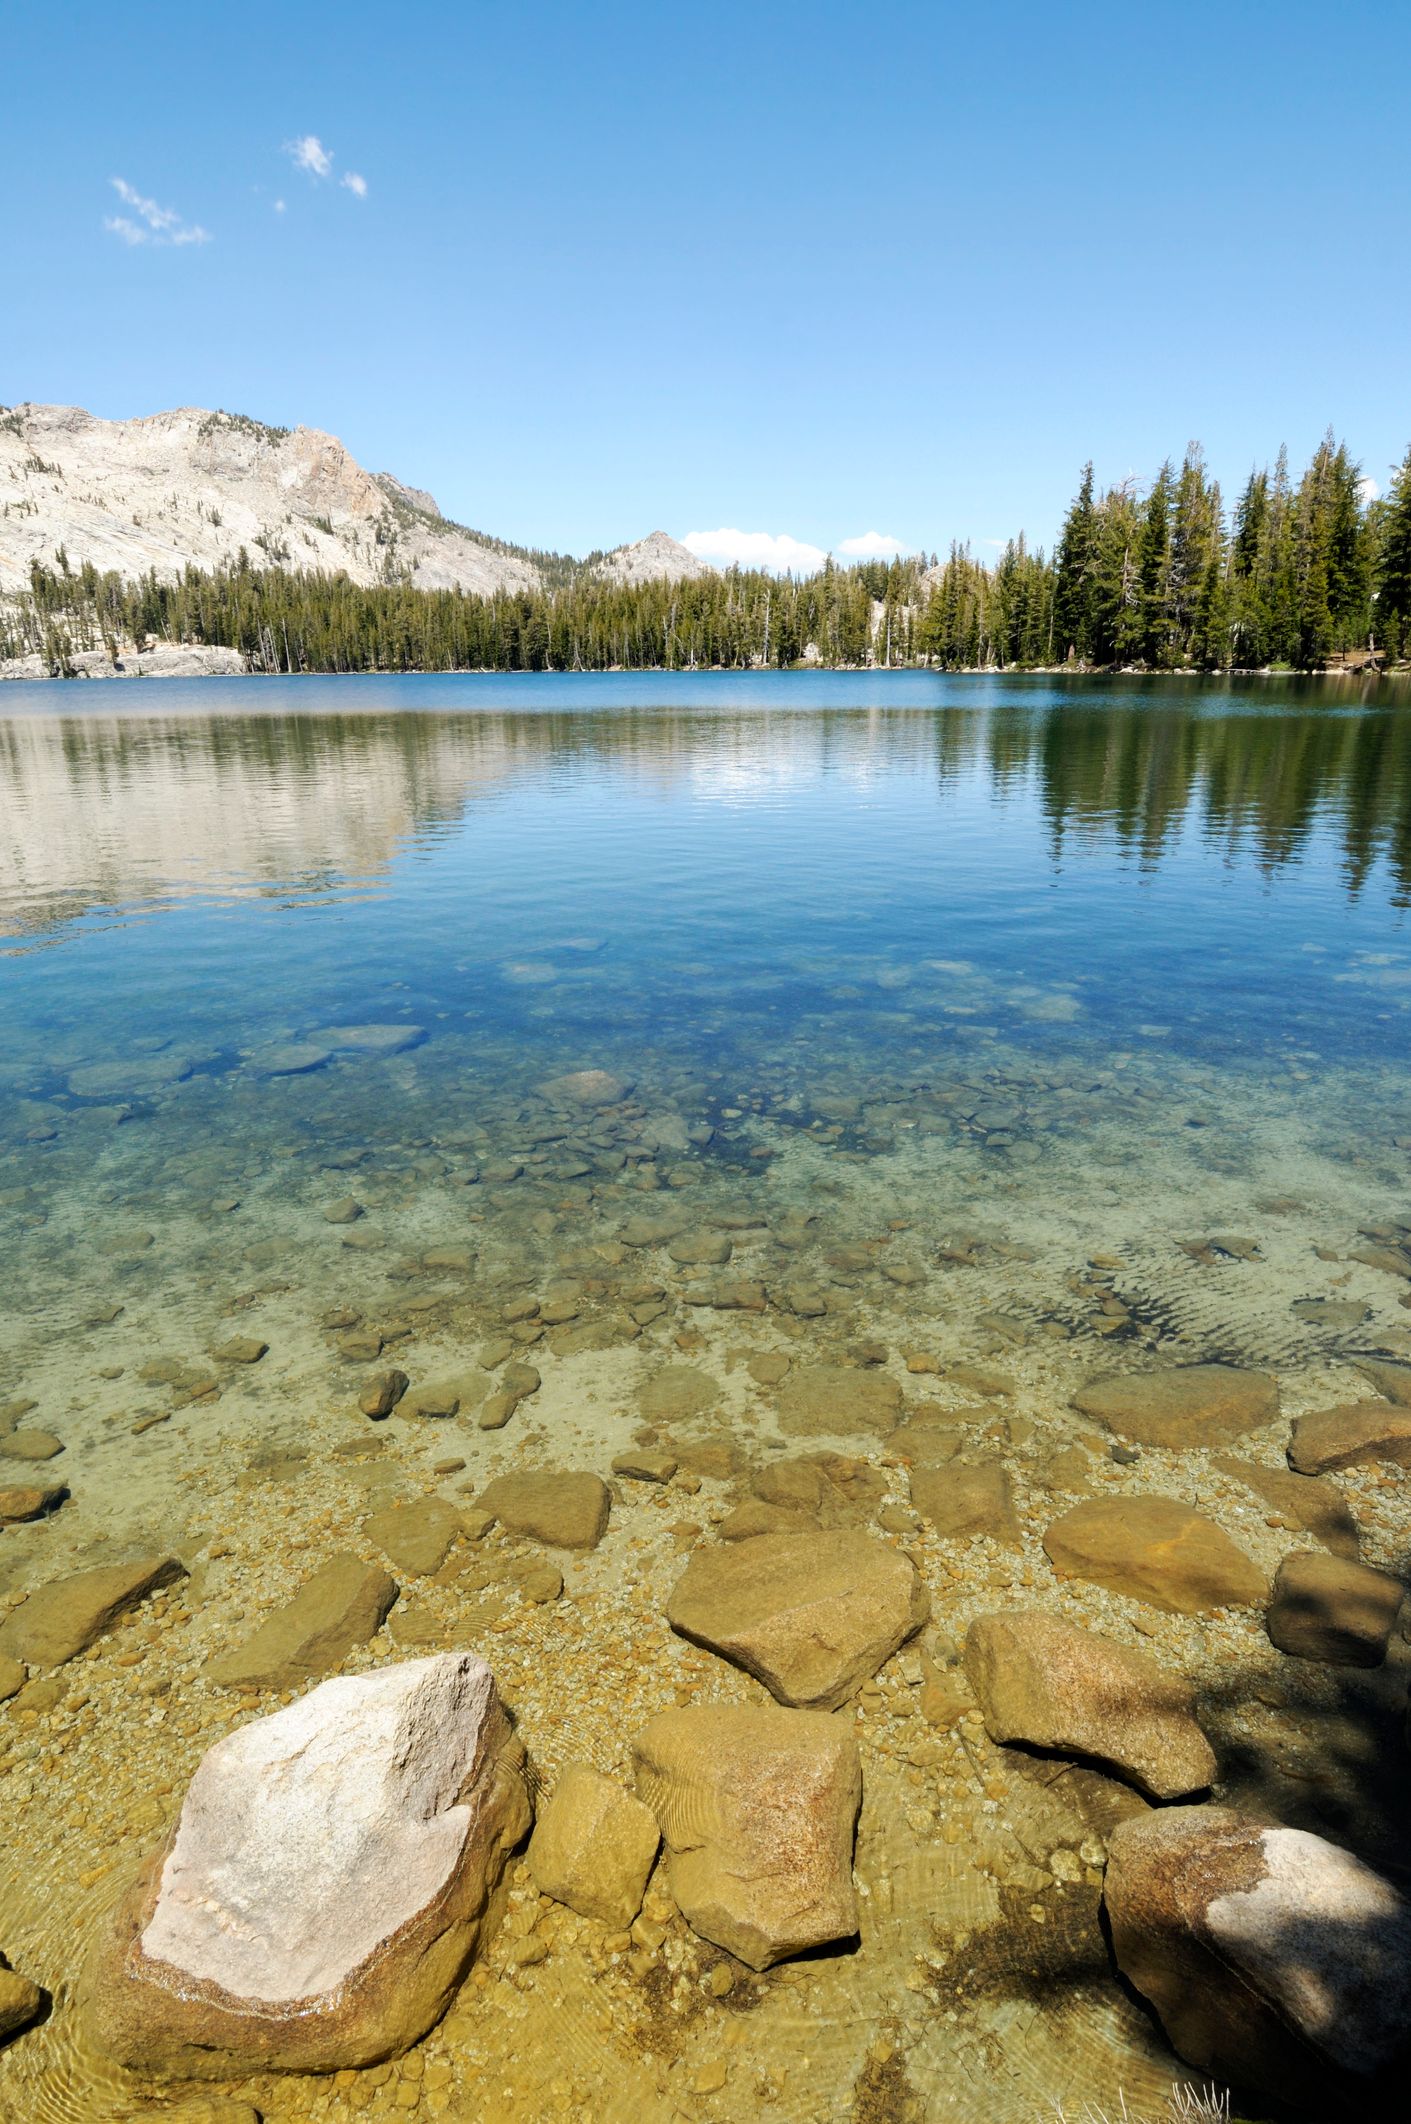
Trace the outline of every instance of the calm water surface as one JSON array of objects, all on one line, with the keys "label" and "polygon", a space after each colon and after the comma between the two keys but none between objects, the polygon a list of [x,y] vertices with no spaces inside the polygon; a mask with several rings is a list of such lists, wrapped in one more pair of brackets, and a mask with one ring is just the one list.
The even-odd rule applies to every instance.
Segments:
[{"label": "calm water surface", "polygon": [[[1388,684],[941,678],[914,674],[144,681],[7,688],[0,702],[0,1222],[7,1286],[0,1338],[0,1422],[57,1432],[72,1498],[52,1520],[4,1537],[0,1596],[143,1537],[203,1560],[178,1686],[116,1720],[101,1664],[78,1710],[43,1706],[0,1738],[11,1796],[39,1810],[5,1948],[59,1964],[115,1892],[101,1851],[127,1835],[133,1857],[228,1710],[197,1677],[202,1623],[233,1631],[300,1572],[282,1530],[357,1522],[335,1455],[364,1376],[339,1351],[337,1318],[375,1324],[415,1379],[463,1365],[519,1295],[560,1291],[567,1318],[532,1347],[544,1388],[506,1432],[455,1431],[471,1484],[521,1453],[591,1466],[631,1435],[654,1371],[685,1359],[748,1425],[737,1362],[753,1341],[833,1359],[880,1355],[906,1385],[961,1361],[1006,1365],[1041,1431],[1076,1379],[1125,1352],[1256,1361],[1316,1387],[1359,1351],[1408,1348],[1405,1284],[1338,1256],[1411,1214],[1411,699]],[[5,2067],[16,2115],[118,2115],[114,2087],[61,2015]],[[1130,2090],[1170,2066],[1102,1989],[1074,2049],[1013,2099],[1090,2092],[1099,2054]],[[728,1232],[759,1307],[716,1306],[703,1269],[621,1241],[632,1216],[665,1205],[693,1226]],[[442,1480],[446,1428],[391,1426],[402,1487]],[[590,2076],[559,2110],[548,2063],[502,2114],[617,2114]],[[849,2117],[857,2063],[822,2096],[774,2091],[776,2114]],[[116,1814],[69,1788],[83,1744],[114,1770]],[[545,1082],[592,1068],[627,1087],[613,1104],[581,1106]],[[338,2097],[272,2087],[266,2116],[342,2115]],[[235,1371],[210,1353],[237,1331],[269,1341],[263,1365]],[[627,1565],[611,1543],[578,1570],[608,1598]],[[902,2007],[878,1990],[849,2009],[872,2033]],[[391,2116],[395,2087],[368,2084],[346,2111]],[[984,2084],[983,2046],[946,2069]],[[963,2093],[925,2114],[975,2115]]]}]

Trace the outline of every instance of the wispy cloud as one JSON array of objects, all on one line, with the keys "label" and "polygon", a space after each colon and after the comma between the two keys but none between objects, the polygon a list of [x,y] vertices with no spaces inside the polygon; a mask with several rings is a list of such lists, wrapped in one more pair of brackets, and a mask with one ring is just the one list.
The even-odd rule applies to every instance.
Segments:
[{"label": "wispy cloud", "polygon": [[348,171],[340,180],[343,187],[349,190],[360,199],[366,199],[368,192],[367,180],[359,173]]},{"label": "wispy cloud", "polygon": [[905,549],[901,541],[892,536],[873,531],[840,541],[836,549],[839,554],[854,559],[890,558],[901,554]]},{"label": "wispy cloud", "polygon": [[734,528],[721,528],[716,530],[688,532],[681,543],[700,558],[716,565],[762,569],[777,574],[812,571],[822,567],[828,557],[822,549],[784,534],[744,531]]},{"label": "wispy cloud", "polygon": [[296,167],[319,181],[330,176],[333,165],[333,155],[316,135],[311,133],[285,142],[285,151],[292,159]]},{"label": "wispy cloud", "polygon": [[209,232],[199,224],[188,223],[177,210],[160,206],[155,200],[142,194],[124,178],[114,177],[109,181],[119,198],[134,213],[104,217],[104,228],[130,247],[145,245],[174,247],[199,246],[212,240]]},{"label": "wispy cloud", "polygon": [[1380,489],[1376,480],[1370,476],[1363,476],[1358,482],[1358,491],[1365,505],[1379,498]]}]

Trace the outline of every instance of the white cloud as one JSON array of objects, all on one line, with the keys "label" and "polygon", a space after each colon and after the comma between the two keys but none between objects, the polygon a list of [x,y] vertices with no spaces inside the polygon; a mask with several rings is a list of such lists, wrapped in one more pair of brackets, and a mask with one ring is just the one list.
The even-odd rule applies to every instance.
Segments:
[{"label": "white cloud", "polygon": [[737,565],[778,574],[793,572],[812,573],[823,566],[828,556],[822,549],[784,534],[747,532],[731,527],[711,531],[691,531],[681,542],[701,559],[723,567]]},{"label": "white cloud", "polygon": [[188,224],[178,211],[159,206],[155,200],[141,194],[122,177],[114,177],[109,181],[123,203],[134,210],[137,219],[124,215],[104,217],[104,228],[129,246],[150,245],[180,247],[205,244],[211,240],[210,233],[198,224]]},{"label": "white cloud", "polygon": [[860,535],[840,541],[835,551],[842,555],[854,559],[894,558],[906,550],[901,541],[892,536],[872,530]]},{"label": "white cloud", "polygon": [[283,214],[286,210],[286,201],[282,198],[277,198],[273,203],[273,211],[277,214]]},{"label": "white cloud", "polygon": [[306,172],[316,179],[325,179],[330,176],[333,164],[333,157],[316,135],[309,134],[285,143],[285,152],[289,154],[297,168]]},{"label": "white cloud", "polygon": [[366,179],[357,172],[348,171],[341,180],[342,186],[354,193],[357,198],[362,199],[367,198],[368,188]]},{"label": "white cloud", "polygon": [[1363,476],[1358,483],[1358,492],[1364,504],[1370,503],[1379,497],[1380,489],[1376,480],[1369,476]]}]

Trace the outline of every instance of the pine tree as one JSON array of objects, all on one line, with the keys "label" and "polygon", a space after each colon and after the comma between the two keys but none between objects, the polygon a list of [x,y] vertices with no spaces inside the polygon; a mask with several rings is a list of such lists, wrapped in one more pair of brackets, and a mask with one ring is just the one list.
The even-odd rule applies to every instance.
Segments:
[{"label": "pine tree", "polygon": [[1092,587],[1096,545],[1093,466],[1090,460],[1083,469],[1079,491],[1067,513],[1057,553],[1053,613],[1055,651],[1059,661],[1089,660],[1093,641]]}]

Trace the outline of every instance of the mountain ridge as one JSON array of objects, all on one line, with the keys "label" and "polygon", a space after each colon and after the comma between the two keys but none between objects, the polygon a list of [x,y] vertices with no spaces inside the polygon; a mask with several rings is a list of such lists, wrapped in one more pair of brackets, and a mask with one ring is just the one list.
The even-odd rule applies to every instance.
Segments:
[{"label": "mountain ridge", "polygon": [[177,579],[189,565],[207,570],[235,560],[243,547],[255,564],[337,574],[363,585],[402,581],[426,590],[451,589],[482,596],[550,588],[587,568],[628,583],[708,572],[705,565],[661,531],[584,563],[567,556],[519,547],[446,518],[431,493],[362,466],[337,436],[309,427],[281,428],[242,415],[190,406],[109,422],[78,407],[27,403],[0,410],[0,596],[28,588],[32,561],[115,573],[130,582],[155,571],[162,580]]}]

